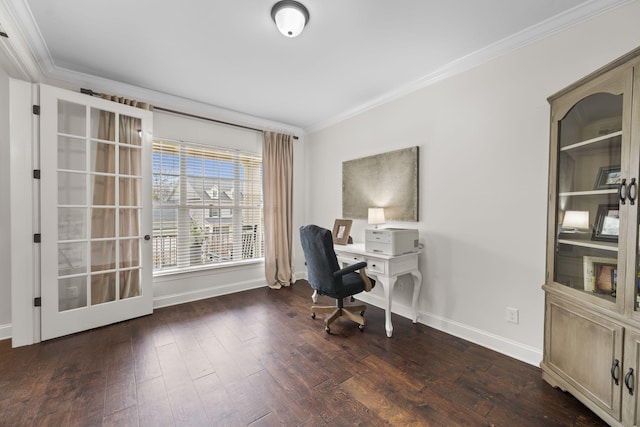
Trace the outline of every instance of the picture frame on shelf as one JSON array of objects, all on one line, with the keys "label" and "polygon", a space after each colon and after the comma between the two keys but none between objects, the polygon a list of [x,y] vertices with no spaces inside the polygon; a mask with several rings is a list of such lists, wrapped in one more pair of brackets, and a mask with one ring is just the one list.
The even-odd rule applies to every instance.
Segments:
[{"label": "picture frame on shelf", "polygon": [[614,258],[588,256],[583,256],[584,291],[587,292],[616,296],[617,288],[617,260]]},{"label": "picture frame on shelf", "polygon": [[332,235],[333,239],[333,243],[339,245],[346,245],[348,242],[351,228],[352,224],[352,220],[348,219],[336,219],[334,225]]},{"label": "picture frame on shelf", "polygon": [[616,166],[604,166],[599,168],[599,169],[594,187],[595,190],[609,189],[618,187],[621,182],[621,169],[620,164]]},{"label": "picture frame on shelf", "polygon": [[592,236],[592,240],[597,241],[618,242],[619,230],[619,206],[616,204],[600,204],[597,211]]}]

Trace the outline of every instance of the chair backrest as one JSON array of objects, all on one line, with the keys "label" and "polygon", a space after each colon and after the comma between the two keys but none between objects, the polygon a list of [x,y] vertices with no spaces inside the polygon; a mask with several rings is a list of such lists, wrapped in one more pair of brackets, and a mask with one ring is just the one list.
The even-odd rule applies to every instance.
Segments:
[{"label": "chair backrest", "polygon": [[340,269],[334,249],[332,235],[330,230],[313,225],[300,226],[300,235],[301,243],[307,265],[308,275],[308,280],[312,288],[317,290],[321,293],[333,293],[342,286],[342,277],[334,277],[332,274]]}]

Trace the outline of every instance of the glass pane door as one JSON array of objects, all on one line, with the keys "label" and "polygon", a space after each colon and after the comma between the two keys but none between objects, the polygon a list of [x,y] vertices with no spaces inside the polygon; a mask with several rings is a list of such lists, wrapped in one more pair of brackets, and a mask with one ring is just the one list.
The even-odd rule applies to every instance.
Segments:
[{"label": "glass pane door", "polygon": [[556,222],[557,226],[554,281],[606,301],[616,302],[618,295],[618,244],[620,217],[620,192],[624,193],[622,173],[622,139],[623,96],[606,93],[596,93],[579,101],[558,123],[558,172],[556,210]]},{"label": "glass pane door", "polygon": [[95,327],[150,313],[152,308],[150,245],[143,236],[150,231],[150,180],[143,179],[145,172],[149,175],[150,145],[144,136],[148,132],[151,112],[46,86],[41,87],[43,113],[41,127],[42,186],[42,243],[42,338],[46,339]]}]

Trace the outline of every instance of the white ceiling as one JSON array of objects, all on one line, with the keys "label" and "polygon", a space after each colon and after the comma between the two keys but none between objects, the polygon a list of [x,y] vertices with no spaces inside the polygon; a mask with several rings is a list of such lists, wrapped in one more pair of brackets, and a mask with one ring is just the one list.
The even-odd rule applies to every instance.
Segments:
[{"label": "white ceiling", "polygon": [[309,9],[310,21],[301,36],[290,40],[278,33],[269,12],[276,0],[108,0],[5,0],[45,74],[73,82],[110,81],[188,99],[307,130],[320,127],[459,71],[463,70],[626,2],[622,0],[326,0],[300,0]]}]

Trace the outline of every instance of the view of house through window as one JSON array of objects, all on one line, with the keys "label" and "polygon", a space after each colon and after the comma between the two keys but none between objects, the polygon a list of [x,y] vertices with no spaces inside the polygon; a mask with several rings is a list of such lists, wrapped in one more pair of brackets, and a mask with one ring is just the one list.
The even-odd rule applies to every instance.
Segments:
[{"label": "view of house through window", "polygon": [[154,271],[161,271],[232,262],[263,257],[263,236],[262,160],[260,155],[250,154],[187,143],[156,140],[153,144],[153,257]]}]

